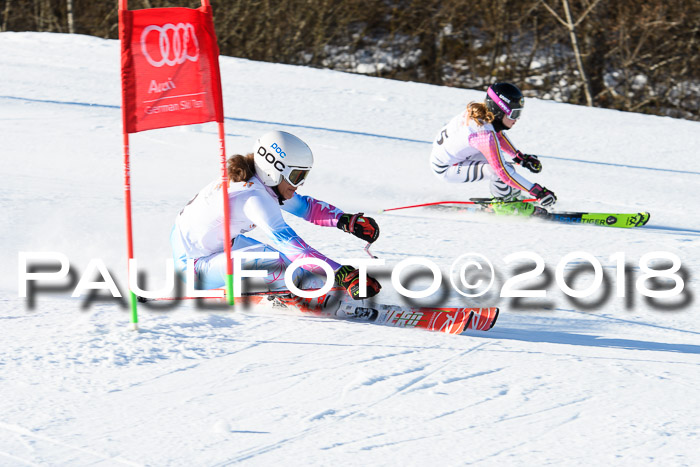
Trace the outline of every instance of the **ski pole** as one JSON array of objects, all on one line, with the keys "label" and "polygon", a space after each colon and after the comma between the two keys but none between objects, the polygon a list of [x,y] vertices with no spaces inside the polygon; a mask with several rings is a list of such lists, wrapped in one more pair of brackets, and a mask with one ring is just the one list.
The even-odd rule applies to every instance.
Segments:
[{"label": "ski pole", "polygon": [[371,258],[376,259],[378,259],[378,257],[374,255],[370,252],[370,249],[371,243],[368,242],[366,246],[365,245],[364,250]]},{"label": "ski pole", "polygon": [[[379,210],[379,214],[385,212],[405,209],[423,207],[436,205],[449,204],[467,204],[471,205],[488,204],[488,201],[442,201],[438,202],[434,202],[391,208]],[[518,202],[534,202],[538,200],[533,198],[533,199],[516,200],[508,201],[500,201],[496,203],[503,204]]]}]

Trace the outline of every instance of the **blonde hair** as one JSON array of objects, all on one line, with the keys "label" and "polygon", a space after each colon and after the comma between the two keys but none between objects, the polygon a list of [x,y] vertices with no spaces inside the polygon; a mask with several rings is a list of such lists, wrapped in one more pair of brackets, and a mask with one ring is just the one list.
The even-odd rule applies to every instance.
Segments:
[{"label": "blonde hair", "polygon": [[495,118],[494,114],[487,109],[485,103],[481,102],[471,102],[467,105],[468,117],[469,119],[473,119],[478,122],[479,126],[483,126],[484,124],[493,122]]},{"label": "blonde hair", "polygon": [[235,155],[229,158],[227,162],[227,172],[229,180],[233,182],[242,182],[249,181],[255,174],[255,166],[253,153],[250,153],[244,156],[242,155]]}]

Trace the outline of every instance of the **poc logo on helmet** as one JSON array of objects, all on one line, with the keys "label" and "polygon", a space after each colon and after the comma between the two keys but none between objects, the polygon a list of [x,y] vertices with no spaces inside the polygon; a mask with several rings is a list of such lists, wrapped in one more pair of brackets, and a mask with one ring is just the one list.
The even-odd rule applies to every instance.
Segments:
[{"label": "poc logo on helmet", "polygon": [[[283,172],[285,169],[285,164],[281,161],[276,158],[275,155],[267,151],[264,147],[260,146],[257,151],[260,156],[264,157],[267,162],[275,167],[279,172]],[[273,142],[273,149],[276,148],[276,152],[281,153],[279,157],[284,157],[287,155]]]},{"label": "poc logo on helmet", "polygon": [[272,143],[272,149],[274,149],[277,154],[280,155],[281,158],[285,158],[286,157],[286,153],[276,144],[278,143]]}]

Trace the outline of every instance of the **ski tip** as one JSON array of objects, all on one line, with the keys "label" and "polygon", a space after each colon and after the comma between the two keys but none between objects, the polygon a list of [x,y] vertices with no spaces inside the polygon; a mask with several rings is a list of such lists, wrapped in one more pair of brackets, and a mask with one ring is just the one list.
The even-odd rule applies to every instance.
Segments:
[{"label": "ski tip", "polygon": [[469,329],[479,331],[487,331],[493,328],[498,317],[499,313],[499,308],[495,307],[490,307],[488,308],[478,308],[472,309],[473,316],[470,316],[464,328],[465,330]]},{"label": "ski tip", "polygon": [[650,216],[650,212],[639,212],[635,215],[631,215],[627,223],[627,227],[638,227],[645,226],[649,222]]},{"label": "ski tip", "polygon": [[492,322],[491,320],[491,322],[489,327],[488,330],[492,329],[495,325],[497,320],[500,313],[500,309],[496,307],[495,312]]}]

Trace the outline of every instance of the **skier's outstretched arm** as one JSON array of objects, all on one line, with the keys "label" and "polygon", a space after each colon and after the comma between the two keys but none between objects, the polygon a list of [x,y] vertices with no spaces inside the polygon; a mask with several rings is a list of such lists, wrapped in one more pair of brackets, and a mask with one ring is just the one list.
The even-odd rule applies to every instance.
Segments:
[{"label": "skier's outstretched arm", "polygon": [[326,226],[334,226],[359,238],[370,243],[376,241],[380,233],[379,226],[373,218],[366,216],[362,213],[354,214],[345,213],[337,207],[311,197],[295,194],[291,199],[287,201],[282,205],[282,209],[292,214],[317,225]]}]

